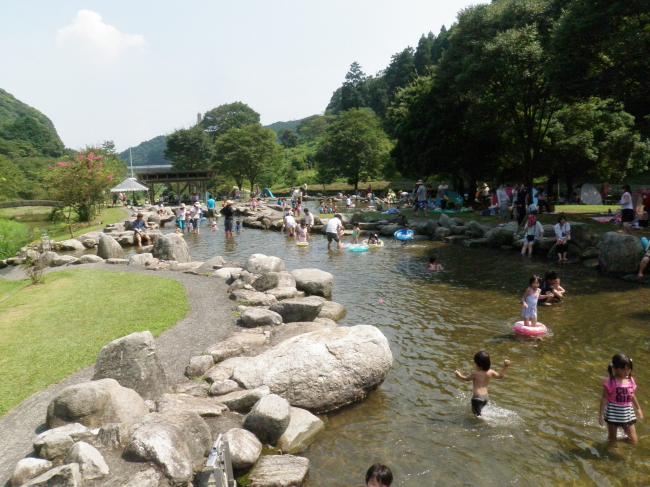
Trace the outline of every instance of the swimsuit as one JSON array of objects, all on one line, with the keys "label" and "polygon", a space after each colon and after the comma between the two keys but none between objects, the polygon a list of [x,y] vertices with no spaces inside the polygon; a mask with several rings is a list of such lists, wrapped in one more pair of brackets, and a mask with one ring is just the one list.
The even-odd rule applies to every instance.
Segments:
[{"label": "swimsuit", "polygon": [[609,424],[620,426],[629,426],[636,423],[636,417],[632,401],[637,387],[633,378],[629,379],[626,385],[619,384],[615,378],[607,378],[603,380],[603,385],[607,392],[608,400],[604,416],[605,421]]},{"label": "swimsuit", "polygon": [[480,395],[476,395],[472,397],[471,402],[472,412],[477,416],[481,416],[482,410],[488,403],[488,396]]},{"label": "swimsuit", "polygon": [[533,294],[530,294],[526,296],[525,300],[528,307],[523,309],[523,319],[537,319],[537,307],[539,295],[539,291],[537,291]]}]

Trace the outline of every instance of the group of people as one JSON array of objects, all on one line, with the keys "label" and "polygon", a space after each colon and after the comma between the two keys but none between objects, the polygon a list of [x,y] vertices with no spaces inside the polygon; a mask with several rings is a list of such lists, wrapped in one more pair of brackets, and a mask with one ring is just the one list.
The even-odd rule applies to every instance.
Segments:
[{"label": "group of people", "polygon": [[[521,251],[521,255],[531,257],[536,243],[544,236],[544,229],[535,212],[531,212],[528,216],[523,230],[524,234],[524,238]],[[571,226],[564,215],[560,215],[557,222],[553,227],[555,238],[555,248],[558,258],[558,263],[563,264],[568,263],[568,249],[571,238]]]},{"label": "group of people", "polygon": [[[178,233],[190,233],[199,234],[199,230],[203,211],[201,205],[198,201],[187,207],[182,202],[176,213],[176,224]],[[214,206],[211,211],[214,212]]]}]

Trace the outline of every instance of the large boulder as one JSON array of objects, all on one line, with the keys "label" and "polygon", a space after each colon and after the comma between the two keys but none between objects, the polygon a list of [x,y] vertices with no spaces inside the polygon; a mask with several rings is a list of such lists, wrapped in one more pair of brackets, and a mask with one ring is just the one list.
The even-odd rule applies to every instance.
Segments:
[{"label": "large boulder", "polygon": [[47,267],[51,266],[55,259],[56,259],[60,256],[55,252],[51,251],[46,251],[42,253],[41,253],[38,259],[38,263],[43,267]]},{"label": "large boulder", "polygon": [[338,303],[331,301],[324,301],[323,306],[318,314],[318,318],[330,319],[336,322],[344,318],[347,312],[345,307]]},{"label": "large boulder", "polygon": [[255,279],[252,283],[253,287],[258,291],[264,292],[276,288],[296,288],[296,282],[292,273],[286,271],[282,271],[280,272],[270,272],[263,274]]},{"label": "large boulder", "polygon": [[317,412],[328,412],[364,398],[367,393],[382,383],[392,365],[392,354],[386,337],[376,327],[365,325],[349,327],[327,327],[290,338],[254,357],[239,357],[226,360],[221,365],[233,368],[232,379],[248,389],[267,385],[273,393],[280,394],[289,401],[291,405]]},{"label": "large boulder", "polygon": [[95,365],[94,380],[109,378],[115,379],[123,386],[134,390],[145,399],[154,399],[166,391],[168,387],[167,379],[157,353],[154,336],[148,331],[131,334],[113,341],[103,347]]},{"label": "large boulder", "polygon": [[91,431],[84,426],[78,423],[71,423],[53,429],[47,430],[41,433],[34,439],[33,444],[34,450],[39,457],[51,460],[61,459],[65,456],[76,441],[92,437]]},{"label": "large boulder", "polygon": [[200,274],[213,274],[214,270],[219,269],[225,265],[226,261],[222,256],[216,256],[209,259],[202,264],[196,271]]},{"label": "large boulder", "polygon": [[27,457],[20,460],[15,467],[10,480],[10,485],[13,487],[17,487],[22,485],[33,478],[51,469],[54,465],[50,461],[38,458]]},{"label": "large boulder", "polygon": [[309,468],[309,461],[307,458],[288,455],[269,455],[261,457],[248,476],[251,487],[298,487],[303,485],[307,476]]},{"label": "large boulder", "polygon": [[76,239],[70,239],[57,242],[53,243],[53,248],[58,251],[84,251],[86,247],[84,246],[82,242]]},{"label": "large boulder", "polygon": [[202,417],[216,417],[221,415],[227,410],[226,406],[212,398],[206,397],[197,397],[192,395],[180,393],[182,394],[164,394],[157,402],[157,411],[161,413],[186,412],[195,413]]},{"label": "large boulder", "polygon": [[85,264],[100,263],[104,262],[104,259],[99,256],[91,254],[86,254],[81,256],[80,256],[78,260],[77,261],[78,264]]},{"label": "large boulder", "polygon": [[237,267],[223,267],[216,270],[213,275],[216,277],[229,281],[231,279],[238,279],[241,274],[243,268]]},{"label": "large boulder", "polygon": [[277,303],[277,299],[272,295],[256,291],[245,289],[237,289],[230,294],[230,298],[235,300],[241,304],[252,306],[270,306]]},{"label": "large boulder", "polygon": [[603,235],[599,244],[599,257],[600,271],[605,274],[618,275],[636,273],[640,262],[644,253],[643,246],[638,237],[630,235],[613,232],[608,232]]},{"label": "large boulder", "polygon": [[246,270],[254,274],[263,274],[269,272],[279,272],[285,270],[285,264],[283,260],[274,256],[267,256],[263,254],[252,254],[247,261],[245,266]]},{"label": "large boulder", "polygon": [[191,357],[189,363],[186,367],[185,371],[185,375],[189,378],[200,377],[204,375],[214,364],[214,360],[212,356],[213,355],[205,354]]},{"label": "large boulder", "polygon": [[435,229],[434,237],[437,239],[443,239],[450,236],[451,232],[450,228],[441,226],[440,226]]},{"label": "large boulder", "polygon": [[308,295],[315,295],[330,298],[332,294],[333,283],[334,279],[332,274],[315,268],[307,268],[303,269],[296,269],[291,273],[295,279],[297,289],[303,291]]},{"label": "large boulder", "polygon": [[307,322],[312,321],[317,317],[323,306],[323,301],[317,296],[310,297],[287,299],[272,305],[270,309],[275,312],[281,315],[285,323],[294,322]]},{"label": "large boulder", "polygon": [[277,442],[277,446],[285,453],[299,453],[308,447],[319,433],[324,430],[325,426],[322,420],[308,411],[300,408],[291,407],[289,425]]},{"label": "large boulder", "polygon": [[70,423],[77,422],[89,427],[97,427],[108,423],[131,422],[137,421],[148,412],[145,402],[138,393],[131,389],[123,387],[114,379],[108,378],[74,385],[64,388],[50,403],[47,410],[47,423],[50,428]]},{"label": "large boulder", "polygon": [[262,451],[262,444],[254,434],[242,428],[233,428],[224,433],[224,439],[227,440],[231,455],[232,465],[235,470],[240,470],[247,469],[254,465],[259,458]]},{"label": "large boulder", "polygon": [[71,255],[58,255],[57,257],[53,259],[50,265],[53,266],[57,267],[71,264],[75,264],[78,260],[77,258]]},{"label": "large boulder", "polygon": [[174,234],[160,236],[156,241],[152,251],[153,256],[161,260],[174,261],[181,263],[190,262],[192,261],[188,247],[182,235]]},{"label": "large boulder", "polygon": [[133,265],[145,266],[155,264],[159,260],[153,257],[152,253],[142,253],[140,254],[135,254],[130,256],[128,264]]},{"label": "large boulder", "polygon": [[248,413],[255,404],[263,397],[270,394],[270,389],[266,386],[261,386],[261,387],[234,392],[216,397],[216,400],[225,405],[231,410],[241,413]]},{"label": "large boulder", "polygon": [[80,441],[73,446],[68,453],[65,460],[66,463],[78,463],[83,480],[90,480],[100,478],[109,474],[109,468],[102,454],[94,447],[86,442]]},{"label": "large boulder", "polygon": [[456,222],[453,220],[447,215],[443,213],[442,213],[439,218],[437,224],[438,222],[438,226],[448,228],[452,228],[450,227],[456,226]]},{"label": "large boulder", "polygon": [[145,461],[150,461],[160,466],[165,474],[173,484],[184,485],[192,479],[194,470],[200,467],[211,447],[211,433],[209,427],[201,417],[194,413],[150,413],[134,429],[131,439],[125,450],[125,454],[127,458],[131,457]]},{"label": "large boulder", "polygon": [[250,307],[243,311],[241,315],[241,323],[243,326],[251,328],[263,326],[275,326],[282,323],[282,316],[276,312],[262,308]]},{"label": "large boulder", "polygon": [[465,235],[473,239],[478,238],[482,238],[485,234],[486,230],[484,226],[473,220],[468,222],[465,228]]},{"label": "large boulder", "polygon": [[224,340],[208,347],[205,353],[212,356],[214,362],[219,362],[231,357],[249,353],[251,351],[257,349],[266,343],[267,338],[263,331],[254,329],[255,333],[250,333],[248,329],[244,332],[236,333]]},{"label": "large boulder", "polygon": [[275,394],[270,394],[261,398],[253,407],[246,417],[244,423],[244,428],[252,432],[263,442],[269,444],[275,444],[288,427],[290,419],[290,406],[287,400]]},{"label": "large boulder", "polygon": [[83,481],[80,471],[79,464],[75,463],[71,463],[54,468],[34,478],[23,485],[25,487],[82,487]]},{"label": "large boulder", "polygon": [[515,234],[517,230],[516,222],[512,222],[503,226],[490,229],[485,233],[485,237],[489,246],[496,248],[507,245],[511,245],[514,240]]},{"label": "large boulder", "polygon": [[97,256],[98,256],[104,259],[115,258],[124,258],[124,251],[118,242],[110,235],[102,234],[99,239],[97,251]]}]

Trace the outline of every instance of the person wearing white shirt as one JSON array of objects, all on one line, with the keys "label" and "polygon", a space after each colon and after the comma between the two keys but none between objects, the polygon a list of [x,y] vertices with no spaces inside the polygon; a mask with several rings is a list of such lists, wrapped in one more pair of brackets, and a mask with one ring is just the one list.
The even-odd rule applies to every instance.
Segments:
[{"label": "person wearing white shirt", "polygon": [[308,230],[310,230],[312,226],[313,228],[314,222],[314,215],[306,208],[304,211],[304,221],[306,225]]},{"label": "person wearing white shirt", "polygon": [[340,244],[339,231],[343,229],[343,227],[340,214],[335,214],[335,216],[329,220],[326,226],[326,234],[328,241],[328,249],[329,251],[332,241],[334,241],[337,243],[337,249],[340,249]]},{"label": "person wearing white shirt", "polygon": [[558,223],[554,226],[554,230],[556,238],[556,249],[559,263],[568,263],[568,242],[571,238],[571,226],[567,221],[565,215],[560,215]]},{"label": "person wearing white shirt", "polygon": [[510,199],[506,190],[504,186],[500,185],[497,189],[496,193],[498,204],[499,209],[499,213],[503,221],[507,220],[510,214]]},{"label": "person wearing white shirt", "polygon": [[630,233],[632,224],[634,220],[634,208],[633,199],[631,193],[631,189],[629,185],[623,185],[623,193],[620,201],[621,209],[621,217],[625,233]]},{"label": "person wearing white shirt", "polygon": [[284,225],[287,230],[288,236],[293,237],[295,236],[296,222],[296,221],[292,213],[293,212],[287,212],[287,213],[284,218]]}]

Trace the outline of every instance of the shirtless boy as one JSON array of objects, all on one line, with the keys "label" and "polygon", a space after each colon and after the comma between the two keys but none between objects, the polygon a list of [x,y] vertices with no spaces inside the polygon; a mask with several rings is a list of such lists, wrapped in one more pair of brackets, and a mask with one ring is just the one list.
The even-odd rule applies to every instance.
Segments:
[{"label": "shirtless boy", "polygon": [[488,404],[488,387],[489,383],[492,378],[499,379],[505,378],[510,362],[508,359],[504,360],[504,365],[500,372],[491,369],[491,362],[489,354],[485,351],[479,351],[474,356],[474,361],[476,366],[476,370],[468,375],[465,375],[458,370],[455,371],[456,377],[464,381],[473,381],[473,395],[471,401],[472,411],[477,416],[481,416],[482,409]]}]

